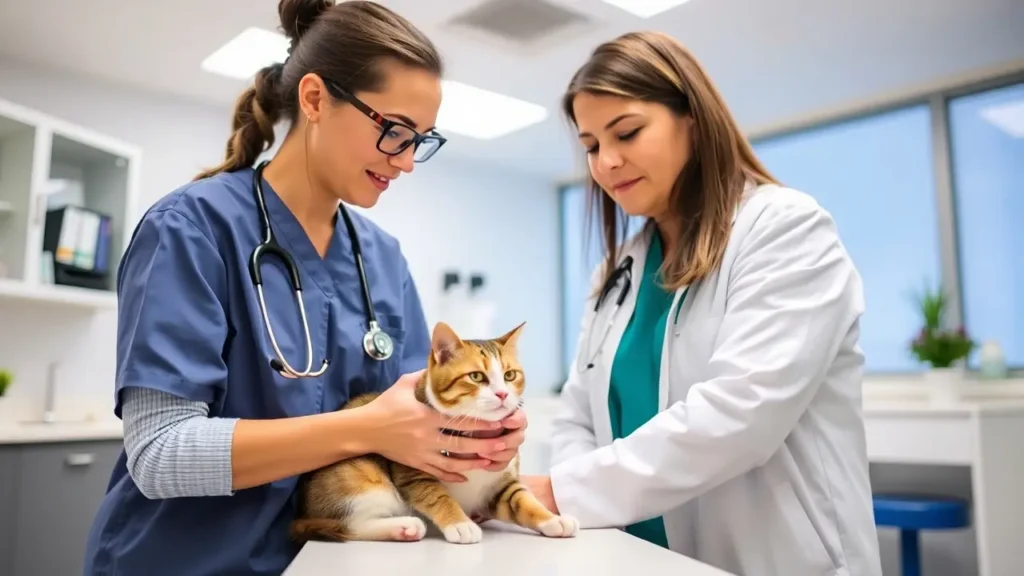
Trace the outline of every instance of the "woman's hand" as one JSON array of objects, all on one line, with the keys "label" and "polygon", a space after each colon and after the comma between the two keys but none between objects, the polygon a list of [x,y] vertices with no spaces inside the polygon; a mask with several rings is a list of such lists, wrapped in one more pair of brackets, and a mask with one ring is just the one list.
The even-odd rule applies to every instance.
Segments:
[{"label": "woman's hand", "polygon": [[461,473],[474,469],[483,469],[494,464],[490,458],[452,458],[442,454],[442,450],[462,454],[480,454],[503,455],[511,447],[517,447],[515,434],[488,439],[465,438],[443,434],[440,429],[447,428],[468,431],[493,430],[503,428],[503,423],[459,418],[457,423],[415,399],[415,389],[422,377],[423,371],[401,376],[398,381],[370,403],[360,408],[366,416],[368,441],[370,445],[367,452],[377,453],[389,459],[426,472],[442,480],[453,482],[466,481]]},{"label": "woman's hand", "polygon": [[554,498],[551,482],[549,476],[520,476],[520,480],[541,503],[551,512],[556,515],[560,514]]},{"label": "woman's hand", "polygon": [[518,453],[520,447],[524,441],[527,424],[527,419],[525,414],[522,410],[518,409],[500,422],[500,425],[508,431],[500,437],[506,441],[506,449],[496,453],[480,453],[479,455],[492,463],[485,468],[490,471],[497,471],[504,470]]}]

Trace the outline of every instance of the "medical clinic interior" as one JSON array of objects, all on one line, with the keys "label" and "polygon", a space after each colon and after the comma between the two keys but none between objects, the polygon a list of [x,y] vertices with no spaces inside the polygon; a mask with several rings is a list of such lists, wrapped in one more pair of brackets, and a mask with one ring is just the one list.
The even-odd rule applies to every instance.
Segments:
[{"label": "medical clinic interior", "polygon": [[[606,330],[594,304],[593,273],[606,256],[601,220],[591,209],[592,169],[604,160],[563,109],[563,94],[596,47],[630,32],[650,31],[675,40],[698,60],[762,165],[783,186],[807,195],[829,215],[863,287],[857,349],[863,354],[862,376],[843,382],[857,418],[842,421],[857,442],[838,461],[866,461],[865,499],[881,571],[849,567],[830,549],[836,568],[812,576],[1010,576],[1024,574],[1024,2],[1020,0],[860,0],[380,0],[430,38],[445,62],[436,131],[447,140],[434,156],[390,183],[373,206],[347,206],[363,231],[370,221],[400,246],[428,331],[443,322],[463,340],[496,338],[523,324],[514,346],[526,384],[519,403],[528,423],[519,452],[519,474],[544,477],[551,472],[567,400],[564,387],[598,385],[583,372]],[[28,2],[0,0],[0,576],[164,574],[155,558],[151,570],[86,567],[97,519],[125,451],[125,423],[115,412],[120,358],[140,343],[124,343],[144,299],[131,279],[119,278],[123,260],[150,208],[225,159],[235,105],[262,68],[287,62],[290,46],[276,0]],[[590,527],[583,517],[573,538],[555,538],[483,524],[481,542],[455,545],[431,529],[420,542],[307,543],[284,574],[309,574],[606,574],[630,570],[678,576],[791,576],[749,563],[734,574],[714,557],[654,545],[619,526]],[[187,287],[164,317],[148,319],[154,355],[163,341],[208,341],[203,334],[170,336],[196,293]],[[744,526],[745,539],[718,543],[737,558],[778,534],[778,525]],[[264,302],[275,322],[300,312],[290,291],[276,290]],[[650,435],[640,468],[690,444]],[[290,127],[283,119],[260,159],[273,159]],[[820,551],[813,525],[800,525],[803,555]],[[366,324],[354,268],[352,279],[353,323]],[[791,423],[758,424],[781,448]],[[628,457],[629,437],[604,447],[603,459]],[[301,291],[311,320],[321,313],[308,280]],[[317,386],[327,377],[276,378],[291,387]],[[713,385],[715,348],[709,339],[702,368]],[[748,506],[804,506],[791,490],[783,503],[749,500]],[[256,307],[253,338],[273,354]],[[248,270],[240,269],[244,299],[258,303]],[[712,319],[675,326],[683,342]],[[403,335],[365,345],[385,356]],[[302,343],[287,347],[296,370],[306,363]],[[688,411],[686,393],[658,410]],[[362,236],[367,268],[381,252]],[[680,470],[699,470],[711,456],[699,453]],[[195,528],[186,523],[160,529],[183,538]],[[628,235],[646,228],[643,215],[628,219]],[[825,475],[856,475],[854,464],[827,469]],[[385,300],[398,288],[370,282]],[[604,485],[609,501],[631,489]],[[411,338],[415,316],[404,318],[406,349]],[[250,209],[246,225],[257,231],[258,212]],[[239,268],[257,243],[240,247]],[[682,422],[665,434],[690,434]],[[312,326],[313,345],[326,333]],[[370,363],[359,346],[351,357]]]}]

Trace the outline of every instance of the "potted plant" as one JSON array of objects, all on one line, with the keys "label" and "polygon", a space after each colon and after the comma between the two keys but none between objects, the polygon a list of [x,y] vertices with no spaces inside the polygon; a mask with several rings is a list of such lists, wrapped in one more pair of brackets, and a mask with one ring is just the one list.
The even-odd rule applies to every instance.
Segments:
[{"label": "potted plant", "polygon": [[9,371],[4,369],[0,369],[0,398],[3,398],[5,395],[14,378],[12,373]]},{"label": "potted plant", "polygon": [[961,363],[975,348],[976,344],[968,335],[963,326],[951,327],[947,326],[948,298],[942,289],[926,290],[917,297],[917,306],[923,321],[922,328],[910,345],[911,352],[920,361],[929,365],[930,369],[924,375],[931,386],[930,392],[948,399],[955,398],[964,378],[965,371]]}]

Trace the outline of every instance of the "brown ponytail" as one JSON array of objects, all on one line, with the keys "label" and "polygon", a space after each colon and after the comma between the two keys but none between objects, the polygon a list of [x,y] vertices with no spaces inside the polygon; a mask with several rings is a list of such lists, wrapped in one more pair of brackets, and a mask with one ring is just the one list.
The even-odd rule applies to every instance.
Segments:
[{"label": "brown ponytail", "polygon": [[333,0],[280,0],[278,10],[282,29],[290,40],[289,58],[283,63],[266,67],[257,73],[253,84],[236,101],[231,134],[226,145],[225,160],[218,166],[202,171],[196,180],[252,166],[260,155],[275,143],[274,125],[285,117],[293,123],[298,112],[298,83],[306,74],[314,73],[341,83],[351,92],[379,89],[383,80],[377,64],[386,57],[439,74],[442,70],[441,58],[432,43],[408,21],[377,3],[364,0],[353,0],[335,4]]},{"label": "brown ponytail", "polygon": [[236,101],[231,134],[226,146],[225,160],[218,166],[204,171],[196,176],[197,180],[209,177],[222,172],[229,172],[252,166],[261,153],[273,145],[275,139],[274,126],[280,118],[280,82],[283,65],[275,64],[259,71],[252,86],[242,93]]}]

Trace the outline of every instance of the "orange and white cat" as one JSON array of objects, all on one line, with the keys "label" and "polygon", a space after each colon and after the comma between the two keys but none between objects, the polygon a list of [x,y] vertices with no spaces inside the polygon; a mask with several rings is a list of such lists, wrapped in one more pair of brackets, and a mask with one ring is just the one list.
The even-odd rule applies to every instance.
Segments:
[{"label": "orange and white cat", "polygon": [[[292,536],[297,540],[381,540],[414,541],[424,538],[427,528],[420,515],[435,525],[449,542],[466,544],[480,542],[483,530],[469,517],[477,515],[515,524],[550,537],[573,537],[579,529],[574,517],[553,515],[518,479],[519,463],[518,456],[502,471],[474,470],[464,474],[467,482],[451,483],[373,453],[330,465],[306,475],[300,487],[300,515],[292,524]],[[463,417],[499,421],[520,407],[526,381],[515,349],[523,324],[500,337],[488,340],[463,340],[445,323],[438,323],[433,330],[431,353],[425,375],[416,393],[418,399],[454,420]],[[364,405],[377,396],[373,394],[353,398],[344,408]]]}]

